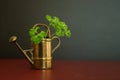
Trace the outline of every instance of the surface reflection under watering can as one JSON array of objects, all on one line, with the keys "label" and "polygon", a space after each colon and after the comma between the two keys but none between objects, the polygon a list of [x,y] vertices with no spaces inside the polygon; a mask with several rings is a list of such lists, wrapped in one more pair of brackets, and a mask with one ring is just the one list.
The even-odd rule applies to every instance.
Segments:
[{"label": "surface reflection under watering can", "polygon": [[42,75],[40,80],[52,80],[53,76],[52,74],[52,70],[42,70]]}]

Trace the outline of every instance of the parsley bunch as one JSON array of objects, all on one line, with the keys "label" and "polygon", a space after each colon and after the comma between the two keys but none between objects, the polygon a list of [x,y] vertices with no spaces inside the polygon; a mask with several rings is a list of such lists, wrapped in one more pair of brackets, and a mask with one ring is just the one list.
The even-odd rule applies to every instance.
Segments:
[{"label": "parsley bunch", "polygon": [[55,35],[59,37],[64,36],[68,37],[69,39],[71,37],[71,33],[69,29],[68,28],[68,27],[65,22],[60,21],[58,17],[54,16],[53,17],[49,15],[46,15],[46,18],[49,22],[49,26],[52,26],[55,30],[56,32],[52,35]]},{"label": "parsley bunch", "polygon": [[69,38],[71,37],[71,33],[69,29],[68,28],[68,27],[65,22],[60,21],[58,17],[54,16],[46,15],[46,18],[49,23],[49,26],[47,26],[50,31],[50,27],[53,27],[55,30],[55,34],[54,32],[51,37],[51,34],[47,34],[47,31],[43,31],[39,32],[37,31],[41,28],[38,26],[33,26],[31,29],[30,27],[29,34],[30,38],[33,43],[38,44],[45,38],[47,38],[48,35],[50,39],[51,38],[54,36],[56,36],[60,37],[65,36]]},{"label": "parsley bunch", "polygon": [[39,44],[42,40],[42,39],[46,38],[44,37],[48,35],[47,34],[45,31],[38,32],[38,29],[41,29],[38,27],[33,27],[29,30],[29,34],[32,42],[36,43],[34,44]]}]

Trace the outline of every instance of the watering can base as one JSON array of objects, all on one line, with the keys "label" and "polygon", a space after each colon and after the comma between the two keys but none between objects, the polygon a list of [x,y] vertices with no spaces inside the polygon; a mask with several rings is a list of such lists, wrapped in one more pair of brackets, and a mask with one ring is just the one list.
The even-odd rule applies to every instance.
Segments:
[{"label": "watering can base", "polygon": [[52,60],[50,59],[46,59],[42,58],[40,59],[33,59],[34,64],[33,62],[34,66],[33,64],[32,67],[34,69],[42,69],[40,70],[52,69],[52,62],[51,64]]}]

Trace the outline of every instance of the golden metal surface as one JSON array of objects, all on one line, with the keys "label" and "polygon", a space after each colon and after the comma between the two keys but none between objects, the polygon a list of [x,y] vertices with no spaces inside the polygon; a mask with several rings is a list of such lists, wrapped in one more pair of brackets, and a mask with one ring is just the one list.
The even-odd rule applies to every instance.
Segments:
[{"label": "golden metal surface", "polygon": [[57,45],[55,45],[57,46],[52,49],[52,53],[54,53],[55,50],[59,47],[61,42],[60,43],[60,38],[56,36],[54,36],[53,35],[52,40],[55,39],[58,41]]},{"label": "golden metal surface", "polygon": [[[31,49],[27,49],[25,50],[18,44],[16,40],[18,38],[16,36],[12,36],[11,38],[10,36],[9,42],[11,42],[15,43],[17,47],[24,55],[28,60],[30,63],[32,67],[32,68],[37,69],[51,69],[52,67],[52,55],[51,55],[60,45],[60,39],[57,37],[56,36],[51,39],[52,38],[47,38],[42,40],[42,43],[38,44],[31,43]],[[55,39],[59,42],[58,43],[52,50],[51,46],[51,43],[53,39]],[[28,51],[31,55],[30,57],[27,53]]]},{"label": "golden metal surface", "polygon": [[[56,47],[54,48],[53,49],[52,51],[51,46],[51,40],[53,39],[48,38],[47,39],[43,39],[42,42],[42,44],[38,44],[40,45],[36,44],[33,43],[32,45],[33,49],[33,59],[32,59],[34,63],[33,68],[40,69],[48,69],[52,68],[52,56],[51,55],[53,50],[55,51],[60,45],[60,41],[58,40],[59,41]],[[55,38],[58,39],[56,37],[52,38],[55,39]]]}]

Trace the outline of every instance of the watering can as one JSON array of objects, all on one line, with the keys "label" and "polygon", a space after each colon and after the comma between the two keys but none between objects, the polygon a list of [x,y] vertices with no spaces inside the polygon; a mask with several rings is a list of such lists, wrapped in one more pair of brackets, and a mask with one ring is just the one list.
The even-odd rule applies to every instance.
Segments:
[{"label": "watering can", "polygon": [[[55,36],[54,36],[50,38],[44,38],[41,43],[37,44],[33,44],[35,43],[31,42],[31,49],[24,49],[18,44],[17,40],[17,36],[12,36],[9,38],[9,42],[14,43],[17,47],[24,55],[28,60],[30,64],[33,69],[51,69],[52,67],[52,54],[60,45],[60,41],[59,37]],[[57,43],[55,47],[53,49],[52,46],[52,40],[55,39],[57,40]],[[34,27],[39,25],[41,26],[48,27],[46,25],[40,24],[36,24]]]}]

